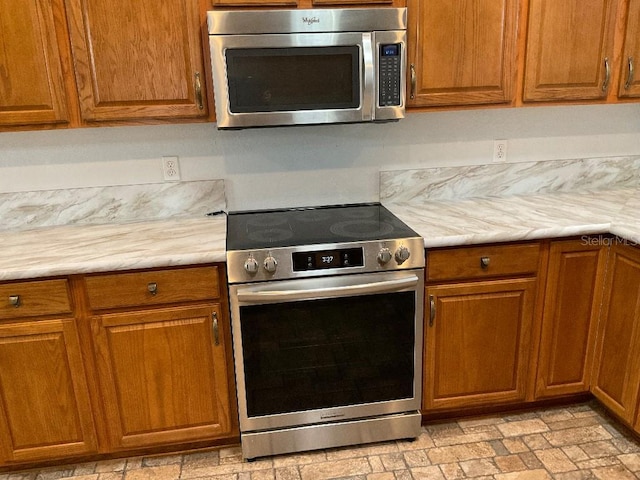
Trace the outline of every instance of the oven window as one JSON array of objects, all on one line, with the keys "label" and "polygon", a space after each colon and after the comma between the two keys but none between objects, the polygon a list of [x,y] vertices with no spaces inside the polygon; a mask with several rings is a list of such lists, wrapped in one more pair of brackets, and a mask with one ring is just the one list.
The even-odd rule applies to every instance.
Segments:
[{"label": "oven window", "polygon": [[415,292],[402,292],[383,294],[240,307],[247,407],[248,417],[411,398],[414,394],[414,347]]},{"label": "oven window", "polygon": [[228,49],[226,55],[230,109],[232,113],[358,108],[360,103],[359,47],[310,47],[243,49]]}]

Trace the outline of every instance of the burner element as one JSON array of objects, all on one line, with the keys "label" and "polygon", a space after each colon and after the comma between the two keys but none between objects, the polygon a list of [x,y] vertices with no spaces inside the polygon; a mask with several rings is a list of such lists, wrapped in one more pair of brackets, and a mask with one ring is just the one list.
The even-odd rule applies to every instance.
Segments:
[{"label": "burner element", "polygon": [[261,228],[249,232],[248,238],[256,242],[259,242],[267,246],[287,240],[291,239],[294,235],[293,231],[280,228]]},{"label": "burner element", "polygon": [[364,240],[373,239],[390,234],[395,229],[392,225],[374,220],[364,220],[347,220],[336,223],[330,226],[330,231],[335,234],[353,239],[360,239]]}]

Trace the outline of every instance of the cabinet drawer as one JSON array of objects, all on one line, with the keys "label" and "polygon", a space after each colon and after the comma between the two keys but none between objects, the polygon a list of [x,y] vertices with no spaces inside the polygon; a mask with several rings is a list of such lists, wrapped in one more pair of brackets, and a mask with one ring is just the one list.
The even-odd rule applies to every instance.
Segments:
[{"label": "cabinet drawer", "polygon": [[526,244],[481,246],[452,248],[427,252],[427,281],[434,281],[481,278],[518,275],[536,274],[538,267],[540,248],[539,243],[530,243]]},{"label": "cabinet drawer", "polygon": [[216,299],[220,297],[219,274],[217,266],[173,269],[88,276],[85,279],[90,306],[95,310],[125,307],[155,305]]},{"label": "cabinet drawer", "polygon": [[66,279],[48,280],[0,284],[0,320],[46,315],[67,314],[71,312],[71,306],[69,298],[68,285]]}]

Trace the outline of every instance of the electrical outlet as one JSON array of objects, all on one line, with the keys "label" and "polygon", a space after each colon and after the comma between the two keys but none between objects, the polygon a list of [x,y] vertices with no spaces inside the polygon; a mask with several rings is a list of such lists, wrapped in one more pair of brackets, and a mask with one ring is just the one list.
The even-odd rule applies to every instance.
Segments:
[{"label": "electrical outlet", "polygon": [[162,162],[163,176],[165,181],[180,181],[180,173],[179,158],[176,156],[166,156],[162,158]]},{"label": "electrical outlet", "polygon": [[508,140],[494,140],[493,157],[493,162],[506,162],[507,158]]}]

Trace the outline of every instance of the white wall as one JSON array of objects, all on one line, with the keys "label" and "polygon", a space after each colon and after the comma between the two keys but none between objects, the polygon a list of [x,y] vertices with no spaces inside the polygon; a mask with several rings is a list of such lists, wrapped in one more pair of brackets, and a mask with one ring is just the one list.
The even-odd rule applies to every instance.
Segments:
[{"label": "white wall", "polygon": [[222,178],[226,180],[228,204],[230,210],[374,201],[378,199],[378,173],[382,170],[491,163],[494,139],[509,139],[508,162],[514,162],[631,155],[640,155],[640,104],[540,107],[412,113],[399,123],[258,129],[238,131],[217,131],[214,124],[164,125],[160,126],[92,128],[57,131],[0,133],[0,193],[90,186],[121,185],[162,182],[161,156],[179,155],[183,181]]}]

